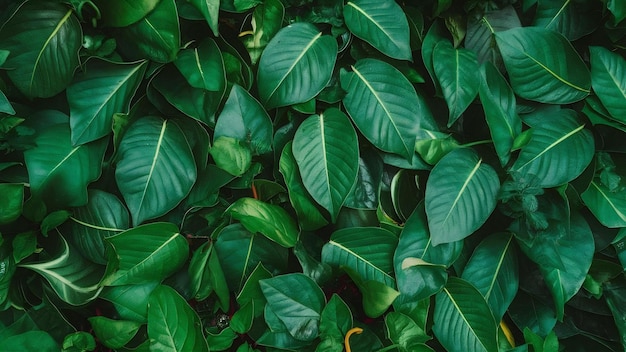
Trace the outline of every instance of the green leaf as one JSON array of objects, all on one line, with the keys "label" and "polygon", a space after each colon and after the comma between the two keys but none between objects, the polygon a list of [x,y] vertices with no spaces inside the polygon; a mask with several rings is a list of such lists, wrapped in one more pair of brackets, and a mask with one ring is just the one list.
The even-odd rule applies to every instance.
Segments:
[{"label": "green leaf", "polygon": [[[394,234],[387,230],[381,228],[369,227],[352,227],[335,231],[331,236],[330,241],[322,247],[322,262],[335,266],[347,267],[353,270],[365,281],[371,280],[380,282],[392,288],[395,287],[395,279],[390,274],[393,270],[393,252],[397,246],[398,240]],[[376,241],[372,242],[373,237]]]},{"label": "green leaf", "polygon": [[97,6],[102,18],[102,23],[107,26],[116,27],[125,27],[139,21],[140,20],[148,15],[158,4],[161,0],[93,0],[94,4]]},{"label": "green leaf", "polygon": [[435,74],[433,66],[433,52],[435,47],[440,41],[447,40],[447,35],[448,33],[441,21],[435,20],[426,34],[422,43],[421,51],[422,59],[434,85],[436,93],[440,96],[441,88]]},{"label": "green leaf", "polygon": [[233,342],[237,337],[237,335],[231,327],[227,327],[215,334],[210,331],[208,331],[206,339],[208,343],[209,349],[212,351],[221,351],[229,349],[232,346]]},{"label": "green leaf", "polygon": [[82,73],[78,74],[67,90],[67,97],[70,108],[70,125],[72,132],[72,145],[78,145],[87,143],[112,133],[113,115],[117,113],[127,113],[130,101],[142,80],[147,64],[143,62],[134,64],[117,64],[95,58],[88,61]]},{"label": "green leaf", "polygon": [[317,229],[328,224],[328,222],[324,217],[316,206],[314,201],[304,187],[298,167],[294,155],[293,157],[292,141],[289,141],[284,147],[279,160],[279,169],[284,178],[288,190],[290,201],[296,213],[300,228],[305,231]]},{"label": "green leaf", "polygon": [[442,292],[436,296],[433,331],[435,335],[446,349],[451,352],[456,351],[470,352],[479,351],[498,351],[497,344],[497,325],[487,303],[479,291],[466,281],[455,277],[451,277]]},{"label": "green leaf", "polygon": [[304,185],[313,198],[331,214],[332,222],[336,221],[337,216],[356,180],[359,166],[359,155],[357,135],[347,116],[338,109],[332,108],[319,115],[310,116],[303,122],[295,133],[292,148]]},{"label": "green leaf", "polygon": [[422,125],[429,122],[422,118],[431,114],[423,100],[417,96],[414,88],[402,73],[389,64],[373,59],[362,59],[352,66],[352,72],[342,71],[341,76],[341,86],[347,93],[342,101],[348,113],[362,134],[380,150],[398,154],[409,160],[414,152],[415,139]]},{"label": "green leaf", "polygon": [[357,272],[347,266],[343,268],[354,282],[359,289],[362,295],[362,307],[366,315],[371,318],[377,318],[386,312],[400,294],[399,292],[386,284],[379,281],[365,279]]},{"label": "green leaf", "polygon": [[337,49],[336,41],[330,36],[321,34],[311,23],[294,23],[280,30],[268,44],[260,59],[258,73],[258,83],[260,100],[268,109],[283,106],[291,105],[305,102],[313,98],[327,85],[330,80],[336,59]]},{"label": "green leaf", "polygon": [[465,48],[476,52],[479,64],[489,61],[500,70],[504,69],[503,61],[495,40],[495,33],[507,30],[512,28],[521,27],[520,20],[514,7],[509,5],[499,9],[485,12],[481,17],[476,17],[472,16],[468,18],[467,31],[465,38]]},{"label": "green leaf", "polygon": [[465,280],[474,285],[486,299],[497,322],[501,321],[509,306],[517,294],[519,283],[517,257],[513,241],[514,238],[512,234],[507,234],[499,233],[488,237],[480,243],[465,266],[461,277]]},{"label": "green leaf", "polygon": [[319,334],[319,322],[325,302],[324,293],[314,281],[303,274],[299,273],[293,273],[279,276],[259,281],[260,286],[267,301],[267,305],[285,325],[288,329],[290,334],[296,339],[304,341],[310,341],[316,338]]},{"label": "green leaf", "polygon": [[185,0],[192,4],[203,16],[207,22],[214,35],[217,36],[219,35],[218,26],[219,15],[220,5],[221,0]]},{"label": "green leaf", "polygon": [[593,214],[604,226],[612,228],[626,227],[626,189],[622,189],[617,191],[611,191],[604,185],[596,180],[593,180],[590,184],[588,189],[580,195],[584,203]]},{"label": "green leaf", "polygon": [[421,346],[431,338],[409,317],[399,312],[390,312],[385,317],[385,325],[387,328],[387,336],[392,342],[401,346],[408,351],[419,350]]},{"label": "green leaf", "polygon": [[49,207],[66,206],[81,206],[87,203],[87,185],[98,178],[101,173],[101,166],[106,146],[105,139],[78,146],[71,146],[69,125],[65,123],[51,125],[33,139],[37,146],[24,152],[24,156],[29,175],[32,196],[43,199]]},{"label": "green leaf", "polygon": [[260,280],[267,279],[272,277],[271,273],[264,267],[262,263],[258,263],[246,281],[238,295],[235,297],[239,306],[243,306],[249,303],[253,303],[254,307],[254,314],[255,318],[260,316],[263,313],[266,302],[267,302],[260,287],[259,282]]},{"label": "green leaf", "polygon": [[[495,34],[498,45],[506,66],[513,89],[520,97],[538,102],[554,104],[569,104],[583,99],[590,93],[591,80],[589,71],[580,57],[569,42],[561,35],[553,31],[535,27],[519,27]],[[552,48],[545,51],[544,48]]]},{"label": "green leaf", "polygon": [[583,1],[561,0],[543,0],[538,2],[533,23],[534,26],[541,27],[561,33],[565,37],[570,41],[574,41],[594,31],[600,20],[601,12],[589,2]]},{"label": "green leaf", "polygon": [[551,113],[550,118],[533,127],[531,139],[522,149],[511,170],[519,172],[523,175],[533,175],[539,179],[539,187],[548,188],[557,186],[573,180],[581,174],[592,160],[594,153],[594,141],[591,132],[585,129],[585,125],[578,122],[576,111],[563,109]]},{"label": "green leaf", "polygon": [[28,1],[20,6],[16,13],[5,23],[0,28],[0,47],[11,52],[3,67],[11,69],[6,72],[10,79],[23,94],[30,98],[54,96],[64,90],[71,81],[74,71],[79,65],[78,53],[82,43],[82,32],[79,20],[73,15],[73,10],[57,2],[39,1]]},{"label": "green leaf", "polygon": [[364,40],[386,55],[393,58],[403,60],[412,60],[412,55],[410,45],[410,34],[408,22],[402,9],[395,1],[391,0],[378,1],[374,0],[353,0],[347,2],[344,7],[343,12],[345,23],[349,30],[356,36]]},{"label": "green leaf", "polygon": [[107,269],[107,275],[102,282],[102,286],[114,286],[143,283],[162,280],[179,269],[187,259],[188,253],[188,244],[184,237],[178,232],[178,228],[174,224],[157,222],[136,227],[105,239],[113,251],[110,253]]},{"label": "green leaf", "polygon": [[216,294],[219,307],[224,311],[229,311],[229,304],[230,294],[226,280],[217,256],[212,246],[212,242],[207,242],[195,250],[189,264],[188,272],[190,277],[192,290],[192,294],[196,300],[201,301],[206,299],[213,291]]},{"label": "green leaf", "polygon": [[[176,123],[153,116],[147,116],[138,120],[129,127],[120,143],[118,160],[115,174],[117,183],[129,209],[135,225],[162,215],[174,208],[190,191],[196,179],[196,167],[190,147],[185,136]],[[172,170],[185,170],[184,174],[180,172],[176,173]],[[164,188],[169,191],[163,193]]]},{"label": "green leaf", "polygon": [[433,68],[449,110],[448,126],[450,127],[460,116],[472,102],[477,95],[480,84],[479,68],[476,56],[474,52],[463,48],[454,48],[450,42],[446,41],[441,41],[435,47],[433,51]]},{"label": "green leaf", "polygon": [[251,22],[253,30],[251,35],[244,38],[244,44],[248,51],[253,64],[257,63],[263,51],[269,42],[281,28],[285,10],[283,5],[280,0],[267,0],[255,7]]},{"label": "green leaf", "polygon": [[0,225],[8,224],[18,219],[21,214],[24,201],[24,184],[2,183],[0,186],[0,192],[3,196],[0,202]]},{"label": "green leaf", "polygon": [[94,338],[89,332],[79,331],[71,334],[66,335],[63,341],[63,352],[71,352],[76,351],[78,352],[91,351],[95,350],[96,346],[96,342]]},{"label": "green leaf", "polygon": [[226,86],[226,76],[224,64],[221,52],[214,40],[209,38],[200,42],[197,47],[193,47],[181,50],[178,54],[174,63],[177,68],[186,79],[190,86],[194,88],[203,89],[211,91],[224,91]]},{"label": "green leaf", "polygon": [[249,143],[251,151],[255,154],[265,154],[271,152],[273,143],[273,126],[268,114],[257,100],[239,85],[233,84],[230,94],[218,118],[215,126],[214,137],[216,139],[222,136],[232,137],[242,142]]},{"label": "green leaf", "polygon": [[618,0],[608,0],[606,3],[608,10],[612,13],[615,18],[615,23],[619,23],[620,22],[625,18],[626,18],[626,4]]},{"label": "green leaf", "polygon": [[17,234],[11,242],[13,251],[13,258],[15,263],[20,263],[24,259],[31,255],[31,254],[35,253],[37,245],[37,237],[34,232],[30,231]]},{"label": "green leaf", "polygon": [[127,27],[119,29],[117,37],[117,42],[119,50],[127,55],[132,59],[147,59],[161,63],[166,63],[175,60],[181,44],[181,36],[177,8],[174,0],[159,0],[158,3],[150,13],[137,22]]},{"label": "green leaf", "polygon": [[341,352],[345,334],[352,328],[353,324],[352,314],[349,308],[343,300],[337,294],[333,294],[324,308],[321,314],[319,329],[321,342],[316,351],[320,351],[321,346],[335,346],[335,348],[329,347],[329,350]]},{"label": "green leaf", "polygon": [[29,331],[11,336],[7,338],[3,341],[3,350],[7,352],[20,352],[27,351],[50,352],[58,352],[60,348],[56,341],[52,337],[50,334],[44,331],[34,330],[36,331]]},{"label": "green leaf", "polygon": [[123,204],[115,195],[102,191],[91,188],[88,192],[88,202],[85,206],[73,209],[70,219],[70,231],[64,231],[70,242],[79,249],[85,258],[90,260],[98,264],[106,264],[107,260],[105,253],[105,243],[104,239],[111,236],[128,229],[130,223],[128,211]]},{"label": "green leaf", "polygon": [[4,113],[6,114],[13,115],[16,113],[11,103],[3,92],[0,89],[0,113]]},{"label": "green leaf", "polygon": [[516,112],[516,103],[515,96],[511,88],[503,77],[492,64],[488,63],[481,67],[482,78],[479,90],[480,98],[485,113],[485,117],[492,137],[493,143],[499,158],[502,166],[508,163],[515,139],[521,134],[522,128],[522,123]]},{"label": "green leaf", "polygon": [[60,243],[60,253],[51,260],[37,263],[27,263],[17,265],[20,267],[32,270],[43,276],[50,285],[56,294],[65,302],[71,305],[78,306],[89,302],[95,299],[102,289],[98,284],[103,274],[102,267],[85,261],[75,248],[71,247],[62,235],[59,235]]},{"label": "green leaf", "polygon": [[593,46],[589,48],[590,53],[592,86],[597,96],[613,118],[623,123],[626,123],[626,60],[620,55],[612,52],[602,47]]},{"label": "green leaf", "polygon": [[142,324],[138,322],[125,320],[115,320],[107,318],[103,316],[96,316],[88,318],[88,319],[98,340],[105,346],[109,348],[116,349],[120,348],[127,344],[136,334]]},{"label": "green leaf", "polygon": [[252,159],[251,150],[241,142],[234,138],[225,136],[220,136],[215,139],[213,145],[210,150],[210,153],[214,160],[216,165],[230,174],[234,176],[241,176],[250,168]]},{"label": "green leaf", "polygon": [[240,198],[228,208],[226,212],[230,214],[234,219],[239,220],[246,229],[251,232],[258,232],[264,235],[268,238],[284,247],[289,248],[294,246],[298,238],[299,232],[293,220],[285,210],[276,205],[270,204],[251,198]]},{"label": "green leaf", "polygon": [[129,320],[143,323],[147,323],[148,306],[148,302],[150,294],[159,284],[156,280],[148,283],[119,286],[105,287],[99,297],[112,303],[116,311],[122,320]]},{"label": "green leaf", "polygon": [[229,322],[229,326],[232,330],[238,334],[244,334],[248,332],[252,327],[253,322],[255,317],[255,304],[253,299],[242,306],[233,315]]},{"label": "green leaf", "polygon": [[492,167],[484,163],[472,149],[462,148],[453,151],[443,157],[431,172],[426,185],[425,200],[425,205],[432,242],[435,246],[464,239],[475,231],[484,223],[495,208],[497,195],[500,185],[498,177]]},{"label": "green leaf", "polygon": [[151,292],[148,307],[148,325],[147,330],[150,341],[150,351],[178,351],[182,352],[209,351],[208,346],[204,337],[201,322],[197,314],[181,296],[173,289],[168,286],[160,285]]}]

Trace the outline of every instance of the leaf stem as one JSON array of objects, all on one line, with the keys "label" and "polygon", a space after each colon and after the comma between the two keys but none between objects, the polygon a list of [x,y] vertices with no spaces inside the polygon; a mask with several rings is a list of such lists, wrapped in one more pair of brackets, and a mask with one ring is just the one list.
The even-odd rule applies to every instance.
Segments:
[{"label": "leaf stem", "polygon": [[495,31],[494,29],[489,22],[486,17],[484,17],[483,15],[482,20],[487,26],[493,35],[494,33],[495,35]]},{"label": "leaf stem", "polygon": [[387,346],[377,351],[378,352],[383,352],[391,350],[395,348],[402,347],[400,344],[393,344],[389,346]]},{"label": "leaf stem", "polygon": [[478,141],[472,142],[465,144],[459,146],[461,147],[470,147],[478,145],[487,144],[493,143],[493,140],[482,140]]},{"label": "leaf stem", "polygon": [[354,334],[361,334],[363,331],[363,329],[358,327],[357,327],[350,329],[346,334],[344,339],[344,343],[346,351],[347,352],[351,352],[351,349],[349,341],[350,336]]}]

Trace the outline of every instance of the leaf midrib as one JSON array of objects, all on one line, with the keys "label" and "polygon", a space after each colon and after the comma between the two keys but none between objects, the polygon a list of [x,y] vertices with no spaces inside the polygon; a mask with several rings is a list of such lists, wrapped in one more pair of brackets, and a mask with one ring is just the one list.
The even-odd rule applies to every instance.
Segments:
[{"label": "leaf midrib", "polygon": [[463,320],[470,330],[475,338],[476,338],[486,351],[488,351],[488,349],[484,344],[482,340],[475,331],[473,327],[467,320],[465,317],[465,315],[450,292],[446,286],[442,289],[445,291],[449,298],[455,309],[459,314],[459,315]]},{"label": "leaf midrib", "polygon": [[354,2],[348,2],[345,6],[350,6],[356,10],[372,23],[392,42],[393,42],[396,47],[400,47],[400,46],[389,32],[381,25],[371,16],[361,8],[353,3]]},{"label": "leaf midrib", "polygon": [[160,154],[161,146],[163,142],[164,136],[167,126],[167,120],[163,120],[162,127],[160,133],[155,150],[154,156],[151,165],[140,200],[138,207],[138,215],[143,207],[144,202],[149,184],[151,183],[153,173]]},{"label": "leaf midrib", "polygon": [[537,65],[541,68],[559,81],[572,88],[579,91],[586,93],[590,93],[590,90],[578,86],[566,80],[554,72],[548,67],[525,51],[522,51],[523,55],[530,59],[531,60]]},{"label": "leaf midrib", "polygon": [[472,179],[479,169],[482,163],[482,159],[479,159],[475,166],[474,167],[465,180],[465,181],[458,193],[448,212],[446,216],[442,222],[442,224],[445,224],[449,218],[456,206],[462,195],[464,194],[467,187]]},{"label": "leaf midrib", "polygon": [[334,240],[330,240],[328,243],[350,254],[363,262],[377,271],[381,273],[387,278],[393,282],[395,281],[393,277],[392,277],[387,273],[381,269],[355,252],[341,244],[342,243],[335,242]]},{"label": "leaf midrib", "polygon": [[615,206],[611,200],[593,180],[590,184],[597,189],[597,190],[607,202],[616,214],[624,221],[626,221],[626,215],[620,212],[620,210]]},{"label": "leaf midrib", "polygon": [[549,151],[567,139],[584,129],[585,125],[583,124],[571,131],[562,136],[544,149],[534,157],[530,159],[530,160],[519,167],[518,166],[517,170],[520,170],[527,166],[531,163],[537,159],[541,157]]}]

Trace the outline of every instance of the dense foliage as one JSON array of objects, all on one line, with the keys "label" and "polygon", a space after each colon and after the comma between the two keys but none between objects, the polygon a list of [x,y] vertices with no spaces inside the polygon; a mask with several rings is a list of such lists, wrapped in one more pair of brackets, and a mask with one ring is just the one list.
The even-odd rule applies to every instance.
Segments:
[{"label": "dense foliage", "polygon": [[0,0],[0,339],[3,351],[92,351],[223,351],[394,351],[621,351],[626,345],[626,154],[626,2],[618,0],[443,0],[417,1],[371,0]]}]

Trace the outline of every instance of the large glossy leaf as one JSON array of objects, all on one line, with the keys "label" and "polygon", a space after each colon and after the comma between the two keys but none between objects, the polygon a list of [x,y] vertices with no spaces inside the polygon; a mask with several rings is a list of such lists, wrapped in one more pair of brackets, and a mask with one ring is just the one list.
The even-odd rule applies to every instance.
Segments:
[{"label": "large glossy leaf", "polygon": [[42,198],[48,206],[81,206],[87,203],[87,185],[98,178],[101,173],[101,166],[107,141],[101,140],[78,146],[71,146],[69,123],[51,125],[35,137],[36,147],[23,152],[29,175],[31,190],[33,196]]},{"label": "large glossy leaf", "polygon": [[423,39],[421,51],[422,59],[434,85],[436,92],[440,95],[441,91],[438,80],[437,81],[433,66],[433,52],[436,45],[443,40],[448,40],[447,37],[448,32],[442,22],[435,20],[431,26]]},{"label": "large glossy leaf", "polygon": [[476,287],[485,298],[497,322],[501,321],[506,311],[516,295],[518,290],[519,282],[517,259],[516,250],[514,244],[514,236],[511,234],[498,233],[490,236],[481,242],[472,255],[465,267],[461,277]]},{"label": "large glossy leaf", "polygon": [[460,255],[463,245],[462,241],[441,244],[434,247],[431,240],[424,206],[424,202],[420,202],[415,210],[408,218],[400,235],[398,245],[395,251],[393,260],[398,288],[402,295],[413,301],[417,301],[427,298],[440,291],[447,281],[448,275],[446,270]]},{"label": "large glossy leaf", "polygon": [[345,108],[356,125],[363,135],[378,148],[384,151],[401,155],[408,159],[413,155],[415,139],[422,124],[427,123],[421,118],[430,115],[424,101],[418,97],[412,85],[401,72],[385,62],[373,59],[362,59],[352,66],[352,72],[342,71],[341,78],[341,86],[347,93],[343,101]]},{"label": "large glossy leaf", "polygon": [[82,44],[82,31],[79,21],[74,15],[72,9],[57,2],[41,1],[28,1],[20,6],[16,13],[5,23],[0,28],[0,47],[10,52],[9,56],[2,67],[10,69],[6,72],[11,80],[20,91],[29,98],[40,97],[51,97],[61,92],[71,81],[73,74],[79,63],[78,52]]},{"label": "large glossy leaf", "polygon": [[319,334],[319,326],[322,310],[326,302],[325,297],[323,292],[313,280],[301,273],[293,273],[259,281],[260,286],[267,301],[267,305],[285,325],[293,337],[299,340],[310,341],[316,338]]},{"label": "large glossy leaf", "polygon": [[[497,32],[495,36],[507,70],[513,88],[516,94],[523,98],[544,103],[559,104],[567,104],[581,100],[589,94],[591,86],[591,80],[589,71],[580,57],[569,42],[560,33],[537,27],[520,27],[501,32]],[[551,48],[551,50],[544,50],[544,48]]]},{"label": "large glossy leaf", "polygon": [[594,91],[604,106],[613,118],[623,123],[626,123],[626,60],[620,55],[612,52],[602,47],[589,47],[590,54],[592,85]]},{"label": "large glossy leaf", "polygon": [[594,141],[591,132],[585,129],[585,125],[578,122],[576,111],[565,109],[553,111],[549,120],[545,120],[534,127],[530,141],[525,145],[511,169],[525,175],[533,175],[538,178],[540,187],[546,188],[558,186],[574,179],[582,173],[592,160],[594,152]]},{"label": "large glossy leaf", "polygon": [[386,55],[393,58],[403,60],[412,60],[412,55],[410,45],[410,35],[408,22],[402,8],[393,0],[352,0],[347,2],[343,10],[346,27],[356,36],[364,40]]},{"label": "large glossy leaf", "polygon": [[251,232],[258,232],[264,235],[271,240],[287,248],[294,246],[298,238],[299,232],[294,221],[284,209],[276,205],[271,204],[252,198],[240,198],[228,208],[226,212],[231,215],[234,219],[239,220],[246,229]]},{"label": "large glossy leaf", "polygon": [[[395,287],[395,280],[390,273],[393,271],[393,254],[398,242],[397,237],[387,230],[380,228],[369,227],[365,228],[352,227],[336,231],[331,235],[331,239],[322,249],[322,262],[335,266],[344,266],[356,272],[365,281],[377,281],[393,288]],[[373,244],[371,238],[377,238]]]},{"label": "large glossy leaf", "polygon": [[590,184],[588,189],[581,194],[581,197],[587,207],[603,225],[611,228],[626,227],[626,190],[611,191],[604,185],[597,180],[593,180]]},{"label": "large glossy leaf", "polygon": [[477,95],[480,84],[479,68],[475,52],[462,48],[454,48],[450,42],[446,41],[441,41],[435,47],[433,53],[433,67],[444,97],[448,106],[449,113],[448,126],[451,126],[469,106]]},{"label": "large glossy leaf", "polygon": [[459,148],[444,156],[432,170],[426,185],[425,205],[431,237],[433,245],[458,241],[470,235],[484,223],[495,208],[497,194],[500,184],[497,174],[492,167],[484,163],[473,150],[466,148]]},{"label": "large glossy leaf", "polygon": [[105,25],[115,27],[124,27],[139,21],[151,12],[161,0],[93,0],[100,12],[102,19],[102,23]]},{"label": "large glossy leaf", "polygon": [[279,169],[284,178],[289,195],[289,199],[297,215],[299,225],[301,229],[306,231],[311,230],[315,230],[329,223],[324,217],[316,206],[315,202],[305,188],[303,184],[299,170],[292,149],[292,142],[290,141],[284,147],[279,160]]},{"label": "large glossy leaf", "polygon": [[334,223],[342,206],[355,183],[359,167],[359,155],[357,135],[348,117],[338,109],[332,108],[319,115],[310,116],[303,122],[295,133],[292,148],[304,185],[313,198],[329,212]]},{"label": "large glossy leaf", "polygon": [[150,295],[148,307],[148,321],[147,332],[150,339],[150,351],[198,352],[209,351],[207,343],[204,337],[201,321],[197,314],[189,305],[181,295],[169,286],[159,285]]},{"label": "large glossy leaf", "polygon": [[60,251],[52,260],[36,263],[28,263],[18,264],[19,267],[26,268],[34,271],[43,276],[50,285],[56,294],[65,302],[71,305],[78,306],[89,302],[95,299],[102,289],[98,284],[102,276],[103,272],[102,267],[86,261],[80,254],[76,248],[71,247],[62,235],[59,235],[60,242]]},{"label": "large glossy leaf", "polygon": [[95,316],[88,319],[94,331],[95,335],[104,346],[115,349],[120,348],[127,344],[136,334],[142,324],[136,321],[120,320],[109,319],[103,316]]},{"label": "large glossy leaf", "polygon": [[184,237],[179,233],[178,229],[174,224],[157,222],[136,227],[105,239],[113,251],[109,255],[109,260],[107,268],[107,275],[101,283],[105,286],[114,286],[143,283],[162,280],[180,268],[186,260],[188,255],[188,244]]},{"label": "large glossy leaf", "polygon": [[491,63],[486,63],[481,67],[482,77],[479,91],[480,97],[495,148],[502,166],[507,164],[510,158],[510,154],[514,141],[521,132],[522,128],[522,123],[516,112],[516,101],[513,91],[504,78]]},{"label": "large glossy leaf", "polygon": [[225,90],[226,82],[226,74],[222,55],[215,41],[209,38],[199,43],[197,47],[192,47],[181,50],[178,54],[174,63],[177,68],[186,79],[190,86],[194,88],[203,89],[220,92]]},{"label": "large glossy leaf", "polygon": [[414,321],[410,317],[399,312],[391,312],[385,316],[385,324],[387,328],[387,335],[391,341],[404,347],[408,351],[428,351],[424,343],[430,339],[430,338],[422,328]]},{"label": "large glossy leaf", "polygon": [[105,244],[104,239],[119,233],[127,229],[130,225],[130,221],[128,211],[123,204],[115,195],[95,189],[88,190],[88,202],[85,206],[79,207],[74,209],[70,218],[70,230],[65,232],[67,238],[83,255],[87,259],[99,264],[107,264],[107,259],[105,253]]},{"label": "large glossy leaf", "polygon": [[218,118],[215,126],[214,137],[215,139],[221,136],[231,137],[250,144],[250,149],[256,154],[263,154],[268,153],[272,150],[273,140],[273,129],[272,122],[261,104],[241,86],[233,84],[230,94]]},{"label": "large glossy leaf", "polygon": [[120,50],[133,59],[141,59],[145,58],[156,62],[163,63],[171,62],[175,59],[181,45],[179,19],[175,0],[160,0],[154,9],[139,21],[127,27],[119,29],[117,33],[117,43]]},{"label": "large glossy leaf", "polygon": [[215,36],[219,35],[218,25],[220,5],[221,0],[186,0],[190,3],[201,13],[207,22],[212,31]]},{"label": "large glossy leaf", "polygon": [[101,298],[112,303],[121,319],[134,321],[142,323],[147,323],[148,306],[148,302],[150,294],[159,284],[156,280],[148,283],[105,287],[100,295]]},{"label": "large glossy leaf", "polygon": [[312,24],[300,22],[290,25],[280,30],[268,44],[260,59],[258,73],[259,94],[261,101],[267,108],[271,108],[302,103],[314,98],[328,83],[331,77],[336,60],[337,48],[337,43],[332,37],[321,33]]},{"label": "large glossy leaf", "polygon": [[112,133],[113,115],[117,113],[127,113],[130,101],[134,95],[143,77],[147,64],[146,62],[131,64],[118,64],[98,59],[93,59],[88,61],[82,73],[78,74],[67,90],[67,97],[70,108],[70,124],[72,132],[72,145],[80,145],[97,139]]},{"label": "large glossy leaf", "polygon": [[598,6],[593,7],[592,2],[576,0],[542,0],[537,2],[537,7],[532,25],[556,31],[560,33],[570,41],[576,40],[592,32],[599,23],[601,12]]},{"label": "large glossy leaf", "polygon": [[468,18],[467,31],[465,41],[465,48],[472,50],[476,53],[479,63],[491,62],[499,69],[504,69],[504,65],[495,40],[495,33],[522,26],[514,7],[509,5],[500,9],[485,12],[480,18],[472,17]]},{"label": "large glossy leaf", "polygon": [[443,291],[436,296],[433,332],[447,351],[470,352],[478,351],[493,352],[498,351],[497,338],[497,325],[487,303],[479,291],[466,281],[455,277],[451,277]]},{"label": "large glossy leaf", "polygon": [[[176,123],[153,116],[146,116],[138,120],[129,127],[120,143],[116,174],[116,181],[130,211],[134,225],[140,224],[146,220],[161,216],[175,207],[190,191],[196,179],[196,167],[190,147],[185,136]],[[178,173],[177,170],[186,170]]]}]

